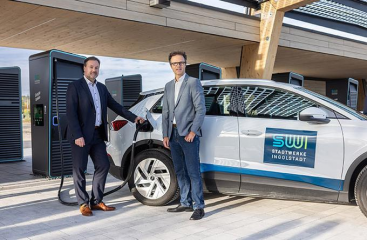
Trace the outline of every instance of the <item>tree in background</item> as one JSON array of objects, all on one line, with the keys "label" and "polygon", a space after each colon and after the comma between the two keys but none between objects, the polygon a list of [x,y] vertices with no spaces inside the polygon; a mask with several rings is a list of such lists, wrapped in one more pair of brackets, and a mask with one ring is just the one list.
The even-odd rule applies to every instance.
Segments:
[{"label": "tree in background", "polygon": [[22,96],[22,111],[23,121],[30,121],[30,98],[27,94],[27,96]]}]

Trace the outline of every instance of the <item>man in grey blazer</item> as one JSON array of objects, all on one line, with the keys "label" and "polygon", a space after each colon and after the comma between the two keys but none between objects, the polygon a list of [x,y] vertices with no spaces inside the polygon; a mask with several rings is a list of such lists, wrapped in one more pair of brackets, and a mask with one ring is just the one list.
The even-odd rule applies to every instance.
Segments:
[{"label": "man in grey blazer", "polygon": [[205,214],[202,181],[200,169],[199,148],[200,143],[199,136],[201,136],[201,126],[204,120],[206,110],[203,89],[199,80],[188,76],[185,72],[187,57],[185,52],[177,51],[169,54],[169,62],[176,78],[166,84],[163,99],[162,124],[163,130],[163,142],[165,147],[171,149],[171,153],[180,191],[180,203],[177,207],[168,209],[168,212],[185,212],[194,211],[190,219],[193,220],[200,220]]}]

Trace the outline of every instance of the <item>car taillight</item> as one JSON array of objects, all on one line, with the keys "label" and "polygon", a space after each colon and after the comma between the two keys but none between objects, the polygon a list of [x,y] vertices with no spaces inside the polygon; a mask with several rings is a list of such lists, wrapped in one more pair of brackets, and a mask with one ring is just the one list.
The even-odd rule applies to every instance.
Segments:
[{"label": "car taillight", "polygon": [[120,130],[121,128],[125,126],[128,122],[127,120],[116,120],[111,123],[112,125],[113,130],[116,131]]}]

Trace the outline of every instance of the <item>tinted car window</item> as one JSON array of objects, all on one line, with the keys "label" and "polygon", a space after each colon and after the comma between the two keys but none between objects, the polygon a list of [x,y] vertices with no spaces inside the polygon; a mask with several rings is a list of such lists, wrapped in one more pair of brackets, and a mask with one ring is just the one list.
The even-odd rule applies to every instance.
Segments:
[{"label": "tinted car window", "polygon": [[[243,86],[204,86],[204,92],[206,111],[206,115],[229,116],[241,116],[265,118],[284,119],[289,119],[296,120],[299,112],[309,107],[318,107],[324,110],[327,114],[328,118],[336,118],[335,111],[319,105],[308,99],[294,93],[269,87]],[[162,103],[163,97],[161,97],[153,107],[151,111],[153,113],[162,113],[163,104]]]},{"label": "tinted car window", "polygon": [[[304,92],[321,99],[339,108],[340,109],[345,111],[357,118],[361,120],[367,120],[367,116],[358,112],[351,108],[341,103],[331,99],[327,97],[316,93],[308,90],[302,87],[297,87],[296,89]],[[347,118],[339,113],[337,114],[338,118],[345,119]]]},{"label": "tinted car window", "polygon": [[[231,87],[222,86],[218,87],[214,86],[212,87],[208,86],[203,88],[204,92],[206,111],[206,115],[215,115],[220,116],[231,115],[238,116],[235,108],[232,109],[232,105],[237,103],[237,96],[234,90],[237,90],[237,88]],[[162,101],[163,97],[161,97],[153,107],[151,111],[153,113],[162,113],[163,106]]]},{"label": "tinted car window", "polygon": [[299,112],[309,107],[319,107],[315,103],[301,96],[294,93],[283,90],[276,89],[269,87],[244,86],[242,87],[238,87],[238,92],[241,92],[238,96],[239,102],[244,103],[244,109],[237,109],[241,112],[248,117],[266,118],[279,119],[284,119],[297,120]]},{"label": "tinted car window", "polygon": [[204,88],[204,92],[206,111],[206,115],[214,115],[218,116],[235,115],[236,117],[237,113],[231,109],[234,102],[236,102],[235,99],[236,95],[234,95],[233,90],[234,87],[221,86],[209,87],[211,86],[207,86],[205,87]]},{"label": "tinted car window", "polygon": [[153,107],[151,111],[153,113],[159,113],[161,114],[162,113],[163,103],[162,105],[163,96],[162,96]]}]

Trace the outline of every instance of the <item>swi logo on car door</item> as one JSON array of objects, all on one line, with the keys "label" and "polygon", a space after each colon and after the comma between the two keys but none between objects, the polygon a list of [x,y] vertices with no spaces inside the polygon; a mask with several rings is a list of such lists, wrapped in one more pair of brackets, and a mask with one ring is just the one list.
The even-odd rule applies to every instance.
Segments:
[{"label": "swi logo on car door", "polygon": [[264,163],[270,163],[277,164],[298,166],[303,167],[314,168],[317,135],[317,131],[307,131],[293,130],[283,129],[267,128],[266,131],[265,143],[264,152]]}]

